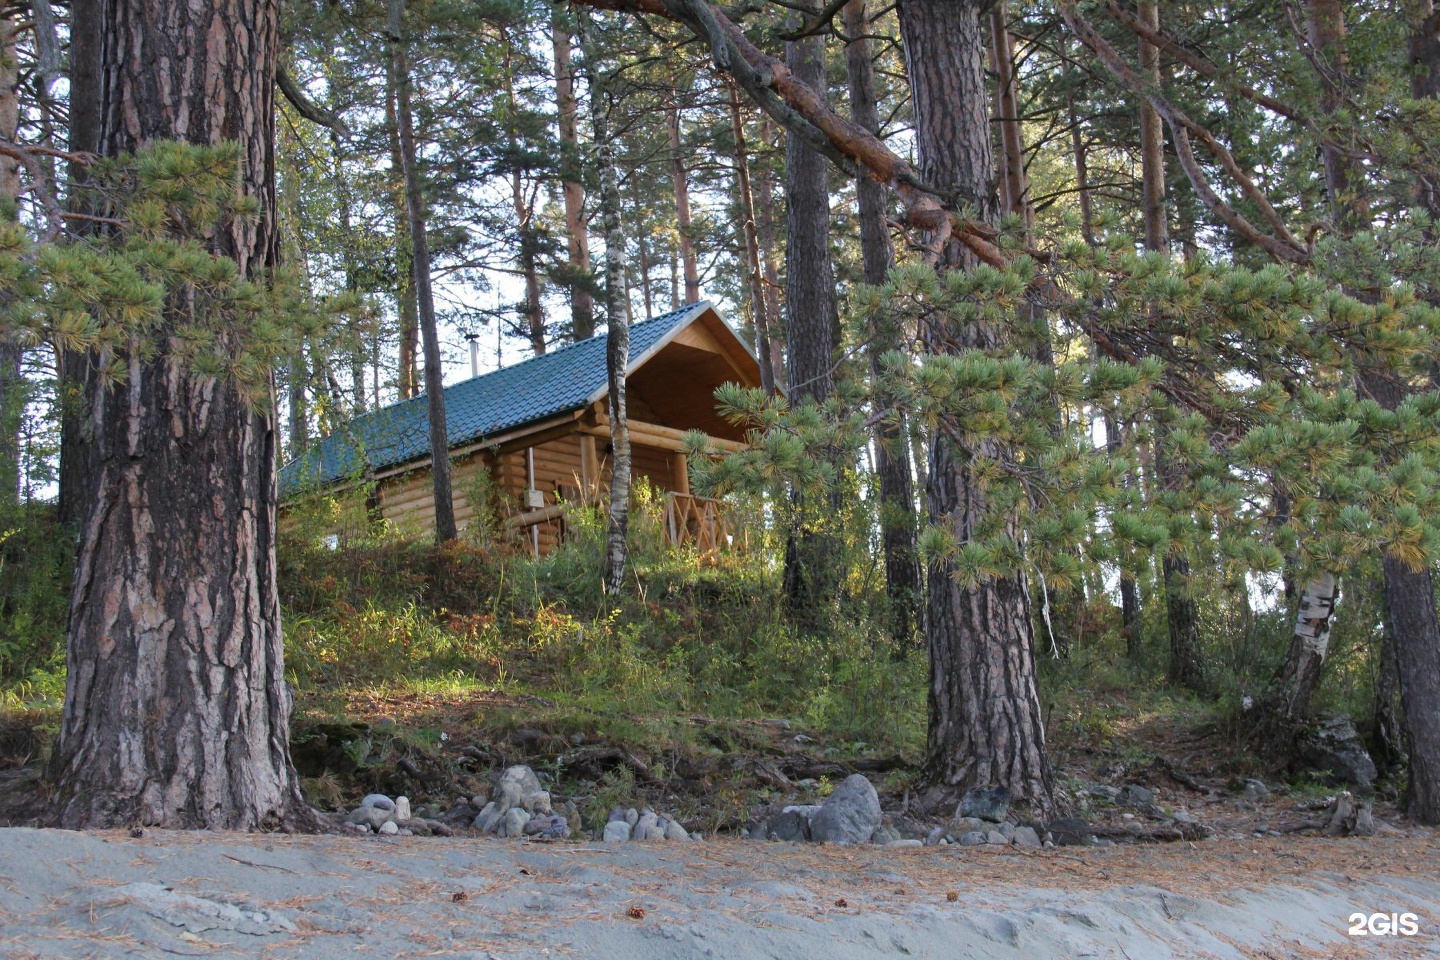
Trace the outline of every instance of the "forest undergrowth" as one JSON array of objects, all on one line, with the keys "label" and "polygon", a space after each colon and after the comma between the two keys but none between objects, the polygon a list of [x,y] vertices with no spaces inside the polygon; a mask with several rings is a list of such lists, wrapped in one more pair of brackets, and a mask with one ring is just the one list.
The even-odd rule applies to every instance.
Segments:
[{"label": "forest undergrowth", "polygon": [[[854,566],[823,630],[801,631],[787,612],[775,558],[781,553],[758,532],[741,549],[705,556],[666,545],[655,500],[641,495],[633,524],[631,590],[612,598],[601,590],[602,517],[573,510],[562,549],[535,560],[520,545],[481,531],[439,547],[392,527],[358,524],[336,549],[314,531],[335,528],[335,504],[296,514],[280,546],[287,672],[297,692],[293,755],[312,803],[334,809],[374,790],[440,802],[483,787],[502,766],[523,761],[552,777],[558,792],[602,812],[615,803],[660,803],[708,829],[738,829],[752,810],[769,803],[817,800],[850,772],[866,772],[891,806],[902,806],[918,776],[925,745],[927,659],[922,645],[898,650],[882,625],[883,586],[875,572]],[[1117,609],[1102,590],[1088,605],[1072,596],[1053,597],[1050,624],[1038,623],[1041,699],[1062,801],[1079,814],[1095,815],[1094,783],[1239,784],[1257,775],[1302,800],[1327,788],[1302,772],[1281,781],[1248,748],[1244,698],[1256,696],[1284,650],[1291,613],[1253,589],[1239,602],[1220,584],[1201,584],[1213,694],[1205,698],[1165,685],[1163,607],[1142,628],[1144,659],[1128,660]],[[0,767],[38,766],[56,729],[63,687],[64,563],[39,552],[46,562],[15,567],[2,600],[14,614],[0,648]],[[1363,628],[1376,618],[1358,595],[1335,629],[1333,661],[1317,706],[1362,717],[1371,694],[1371,640]]]}]

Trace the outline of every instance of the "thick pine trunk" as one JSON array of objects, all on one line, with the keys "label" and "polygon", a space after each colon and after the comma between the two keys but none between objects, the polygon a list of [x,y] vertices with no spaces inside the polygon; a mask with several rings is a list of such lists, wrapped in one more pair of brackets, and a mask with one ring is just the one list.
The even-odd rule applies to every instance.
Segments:
[{"label": "thick pine trunk", "polygon": [[608,510],[608,526],[603,575],[606,593],[616,597],[623,588],[628,558],[628,521],[632,464],[626,398],[626,369],[628,365],[629,341],[626,312],[628,296],[624,279],[625,265],[624,249],[625,241],[621,219],[621,201],[609,132],[609,115],[611,95],[592,58],[591,90],[592,121],[596,139],[601,195],[600,199],[606,247],[607,349],[608,399],[611,441],[611,486]]},{"label": "thick pine trunk", "polygon": [[594,300],[591,290],[589,242],[578,130],[578,109],[574,86],[575,75],[571,63],[572,37],[564,20],[570,14],[565,5],[557,3],[552,9],[552,43],[555,68],[557,119],[561,150],[560,167],[567,237],[572,339],[577,342],[595,335]]},{"label": "thick pine trunk", "polygon": [[[922,599],[922,578],[916,543],[916,519],[906,420],[903,415],[875,427],[875,467],[880,489],[879,515],[886,580],[886,596],[889,631],[896,655],[905,655],[914,644]],[[847,71],[853,120],[867,131],[878,134],[880,128],[871,49],[867,36],[872,31],[863,0],[849,0],[843,11],[844,33],[851,39],[846,48]],[[895,260],[889,233],[885,188],[868,176],[859,176],[856,185],[865,283],[882,285]],[[870,368],[878,403],[884,402],[881,356],[902,346],[900,332],[887,324],[874,331],[869,350]]]},{"label": "thick pine trunk", "polygon": [[428,245],[425,205],[417,162],[407,42],[404,28],[405,0],[389,0],[389,30],[392,83],[395,90],[396,116],[413,261],[412,278],[415,290],[424,360],[424,379],[427,398],[436,543],[442,543],[457,538],[452,491],[442,364],[431,282],[431,263]]},{"label": "thick pine trunk", "polygon": [[744,129],[744,118],[738,91],[732,83],[728,89],[733,138],[734,142],[737,196],[746,254],[748,288],[762,388],[766,395],[774,395],[776,388],[773,368],[769,362],[771,318],[761,259],[758,228],[755,219],[754,201],[750,178],[750,168]]},{"label": "thick pine trunk", "polygon": [[676,93],[672,91],[667,114],[667,132],[670,151],[671,176],[674,193],[680,253],[684,285],[684,304],[699,301],[700,287],[696,248],[693,235],[692,219],[689,195],[688,173],[684,161],[680,111],[676,99]]},{"label": "thick pine trunk", "polygon": [[[94,435],[95,494],[84,511],[68,626],[66,699],[49,767],[58,819],[62,826],[97,828],[145,823],[180,828],[249,829],[311,827],[316,823],[302,800],[287,748],[291,698],[284,676],[274,548],[276,432],[273,414],[250,407],[231,382],[193,377],[169,352],[163,338],[153,357],[119,355],[129,374],[120,388],[88,378],[85,407]],[[243,152],[239,186],[261,201],[261,217],[225,223],[210,237],[211,250],[235,259],[243,276],[259,277],[275,260],[273,82],[279,45],[278,4],[266,1],[245,5],[147,0],[110,0],[98,31],[103,43],[98,145],[105,154],[131,151],[162,138],[206,144],[237,140]]]},{"label": "thick pine trunk", "polygon": [[[838,310],[830,248],[829,161],[792,132],[786,138],[787,243],[786,248],[786,338],[788,346],[789,401],[795,406],[807,400],[823,404],[833,393],[840,344]],[[788,533],[784,561],[784,585],[789,606],[802,624],[818,626],[839,588],[838,545],[822,528],[821,518],[835,516],[838,493],[832,493],[825,507],[809,501],[797,491],[792,498],[797,519]],[[816,35],[787,43],[787,65],[797,79],[825,95],[824,36]]]},{"label": "thick pine trunk", "polygon": [[[975,785],[994,784],[1007,787],[1015,798],[1045,812],[1053,807],[1053,795],[1036,680],[1029,600],[1020,570],[973,585],[958,583],[951,563],[939,562],[928,576],[926,633],[930,659],[929,724],[924,778],[936,803]],[[980,24],[981,0],[900,0],[899,15],[915,111],[917,162],[923,179],[953,190],[983,218],[995,217],[994,176],[987,105],[990,101],[983,69],[984,45]],[[956,450],[938,430],[931,439],[926,496],[931,523],[947,526],[960,544],[968,542],[990,506],[962,451]],[[958,330],[945,323],[930,323],[922,333],[928,349],[942,355],[973,347],[996,348],[1002,343],[1002,331],[974,324]],[[963,246],[952,240],[940,253],[940,269],[965,269],[973,265]],[[1000,457],[1004,452],[989,448],[983,453]]]}]

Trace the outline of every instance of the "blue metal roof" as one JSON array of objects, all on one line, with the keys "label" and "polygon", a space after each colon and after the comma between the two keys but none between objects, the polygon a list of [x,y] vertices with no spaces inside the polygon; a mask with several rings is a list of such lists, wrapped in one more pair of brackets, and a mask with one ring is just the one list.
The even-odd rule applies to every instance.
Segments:
[{"label": "blue metal roof", "polygon": [[[445,388],[448,442],[451,449],[550,417],[584,408],[608,386],[605,333]],[[304,490],[359,476],[375,471],[430,457],[428,398],[423,394],[358,417],[284,465],[279,472],[279,494],[282,499]],[[631,369],[653,347],[711,307],[706,300],[630,326]]]}]

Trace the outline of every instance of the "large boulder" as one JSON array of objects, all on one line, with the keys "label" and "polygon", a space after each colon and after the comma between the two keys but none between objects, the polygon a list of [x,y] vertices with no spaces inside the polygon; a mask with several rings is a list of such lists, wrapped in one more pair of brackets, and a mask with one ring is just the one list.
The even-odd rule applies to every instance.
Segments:
[{"label": "large boulder", "polygon": [[1310,769],[1329,778],[1334,782],[1363,789],[1371,787],[1377,775],[1376,767],[1350,718],[1342,714],[1329,714],[1323,716],[1302,732],[1297,741],[1300,758]]},{"label": "large boulder", "polygon": [[863,775],[853,774],[838,786],[810,820],[810,834],[813,841],[846,844],[866,844],[882,822],[882,814],[876,790]]}]

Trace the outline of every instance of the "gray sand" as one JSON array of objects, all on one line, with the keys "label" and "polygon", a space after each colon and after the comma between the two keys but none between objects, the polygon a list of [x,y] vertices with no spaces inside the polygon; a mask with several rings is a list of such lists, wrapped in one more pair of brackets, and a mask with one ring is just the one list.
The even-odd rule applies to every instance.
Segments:
[{"label": "gray sand", "polygon": [[[1316,844],[1261,850],[1246,844],[1147,852],[1098,850],[987,854],[951,847],[903,850],[822,848],[729,841],[610,845],[447,839],[246,836],[152,831],[144,837],[0,828],[0,957],[10,960],[40,957],[384,958],[457,957],[478,960],[548,957],[839,960],[876,957],[993,958],[1023,960],[1070,957],[1158,960],[1175,957],[1255,958],[1440,956],[1440,874],[1429,842],[1351,841],[1347,848]],[[1352,938],[1345,933],[1350,913],[1416,912],[1422,930],[1418,936]]]}]

